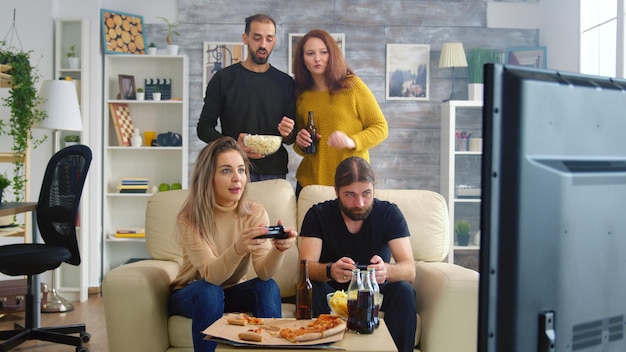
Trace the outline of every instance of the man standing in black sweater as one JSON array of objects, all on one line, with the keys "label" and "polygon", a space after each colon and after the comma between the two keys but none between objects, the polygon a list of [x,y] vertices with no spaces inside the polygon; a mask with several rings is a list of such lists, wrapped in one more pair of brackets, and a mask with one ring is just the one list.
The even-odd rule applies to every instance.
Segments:
[{"label": "man standing in black sweater", "polygon": [[[292,144],[295,139],[295,104],[294,81],[289,75],[275,68],[267,62],[276,42],[276,23],[269,15],[257,14],[246,18],[245,32],[241,39],[248,49],[248,55],[245,61],[227,67],[216,72],[206,87],[204,104],[197,127],[198,138],[208,143],[224,135],[233,137],[246,151],[252,165],[250,182],[279,178],[285,179],[288,172],[288,153],[283,145],[273,155],[264,155],[253,153],[243,144],[243,137],[247,134],[279,135],[283,137],[283,143]],[[220,120],[221,132],[216,129],[218,119]]]}]

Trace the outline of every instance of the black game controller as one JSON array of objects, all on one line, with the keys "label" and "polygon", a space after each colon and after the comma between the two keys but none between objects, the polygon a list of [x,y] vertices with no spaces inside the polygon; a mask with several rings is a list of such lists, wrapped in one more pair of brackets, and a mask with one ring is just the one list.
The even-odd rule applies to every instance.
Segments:
[{"label": "black game controller", "polygon": [[283,225],[278,225],[276,226],[266,226],[269,232],[265,234],[255,237],[255,239],[265,238],[284,239],[288,238],[288,236]]}]

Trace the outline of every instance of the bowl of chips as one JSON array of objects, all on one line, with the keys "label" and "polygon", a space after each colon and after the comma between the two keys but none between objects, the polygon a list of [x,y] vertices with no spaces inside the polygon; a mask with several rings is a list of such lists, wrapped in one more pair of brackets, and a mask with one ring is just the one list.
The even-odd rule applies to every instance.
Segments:
[{"label": "bowl of chips", "polygon": [[[349,318],[348,317],[348,304],[347,306],[348,297],[346,292],[342,290],[340,290],[327,294],[327,301],[330,308],[332,314],[340,316],[345,319]],[[383,294],[379,293],[375,296],[374,302],[378,309],[382,306]]]},{"label": "bowl of chips", "polygon": [[333,315],[337,315],[347,320],[348,314],[348,308],[347,303],[348,297],[346,292],[342,290],[340,290],[327,294],[327,301]]},{"label": "bowl of chips", "polygon": [[275,153],[280,147],[282,143],[282,137],[273,135],[265,135],[249,134],[243,137],[244,145],[249,148],[255,153],[265,155],[269,155]]}]

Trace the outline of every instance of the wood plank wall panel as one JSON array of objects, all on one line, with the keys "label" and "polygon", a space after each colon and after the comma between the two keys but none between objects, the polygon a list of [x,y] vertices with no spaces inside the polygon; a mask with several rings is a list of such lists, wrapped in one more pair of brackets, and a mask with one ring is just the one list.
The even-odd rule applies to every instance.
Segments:
[{"label": "wood plank wall panel", "polygon": [[[190,99],[189,130],[191,136],[189,161],[190,175],[197,153],[205,144],[197,138],[195,129],[202,106],[203,87],[202,82],[202,50],[204,41],[240,41],[246,16],[259,12],[269,13],[277,20],[278,44],[270,59],[271,64],[285,72],[288,65],[288,33],[305,33],[312,28],[322,28],[330,32],[346,33],[346,58],[353,69],[368,85],[375,95],[388,121],[389,127],[389,138],[371,151],[371,160],[376,169],[378,181],[377,187],[439,190],[440,103],[450,95],[451,70],[437,68],[442,42],[462,41],[466,50],[474,47],[495,48],[503,51],[508,47],[538,46],[539,30],[517,29],[486,29],[486,0],[441,0],[437,1],[411,0],[318,0],[296,1],[274,0],[240,0],[235,4],[228,0],[178,0],[179,37],[173,37],[182,52],[190,57]],[[385,101],[386,43],[399,44],[430,44],[430,101]],[[147,41],[155,41],[160,48],[165,46],[162,24],[147,24],[146,29]],[[467,69],[456,69],[455,92],[464,100],[467,96]],[[300,158],[290,149],[289,179],[295,186],[295,174]],[[519,2],[536,2],[536,0],[520,0]]]}]

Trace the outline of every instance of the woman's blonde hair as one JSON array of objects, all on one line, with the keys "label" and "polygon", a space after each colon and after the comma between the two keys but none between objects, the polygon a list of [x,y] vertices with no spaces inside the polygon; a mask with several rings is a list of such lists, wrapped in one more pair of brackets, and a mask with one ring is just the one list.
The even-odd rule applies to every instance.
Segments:
[{"label": "woman's blonde hair", "polygon": [[[246,179],[249,180],[249,161],[244,151],[234,139],[230,137],[222,137],[207,145],[201,150],[196,160],[191,179],[188,196],[179,213],[177,219],[177,226],[182,226],[177,230],[192,231],[197,233],[208,241],[212,248],[214,243],[211,236],[216,233],[215,222],[215,214],[214,210],[217,204],[215,199],[215,195],[213,183],[215,175],[217,171],[217,158],[222,153],[233,150],[239,152],[243,159],[245,167]],[[241,217],[251,212],[250,205],[246,198],[247,192],[245,186],[242,195],[237,205],[237,210]]]}]

